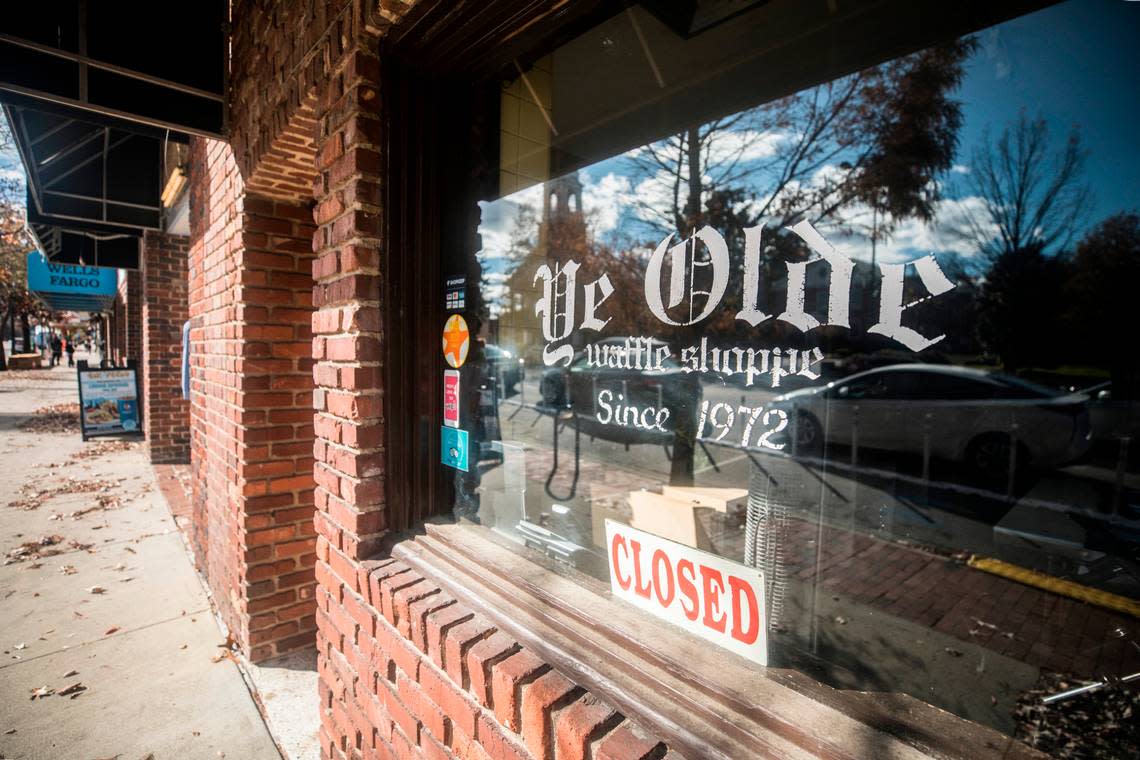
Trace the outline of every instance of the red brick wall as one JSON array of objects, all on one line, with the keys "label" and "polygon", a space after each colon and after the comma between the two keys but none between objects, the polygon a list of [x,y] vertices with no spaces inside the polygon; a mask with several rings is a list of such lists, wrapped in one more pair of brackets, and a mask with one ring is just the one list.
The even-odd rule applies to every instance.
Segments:
[{"label": "red brick wall", "polygon": [[320,741],[323,758],[360,757],[571,760],[621,760],[676,759],[680,756],[590,693],[578,687],[492,623],[443,591],[438,584],[394,560],[343,564],[333,555],[332,564],[318,563],[318,643],[322,717]]},{"label": "red brick wall", "polygon": [[[118,365],[126,355],[127,287],[127,281],[124,279],[120,281],[116,297],[113,304],[112,316],[110,329],[111,335],[108,344],[108,350],[110,355],[106,358]],[[67,359],[64,354],[63,359]]]},{"label": "red brick wall", "polygon": [[124,355],[124,360],[131,359],[141,363],[143,354],[142,335],[143,330],[142,326],[143,296],[141,271],[137,270],[126,270],[124,343],[123,347]]},{"label": "red brick wall", "polygon": [[182,359],[182,327],[188,316],[188,281],[187,260],[189,241],[184,236],[170,235],[147,231],[143,245],[141,309],[141,368],[144,403],[143,420],[148,451],[152,463],[180,463],[189,461],[189,403],[181,396]]},{"label": "red brick wall", "polygon": [[311,211],[306,207],[247,194],[231,148],[223,142],[195,140],[191,152],[190,314],[192,322],[191,458],[194,475],[193,508],[198,556],[223,617],[238,642],[254,661],[310,644],[313,639],[314,582],[312,374],[310,314]]}]

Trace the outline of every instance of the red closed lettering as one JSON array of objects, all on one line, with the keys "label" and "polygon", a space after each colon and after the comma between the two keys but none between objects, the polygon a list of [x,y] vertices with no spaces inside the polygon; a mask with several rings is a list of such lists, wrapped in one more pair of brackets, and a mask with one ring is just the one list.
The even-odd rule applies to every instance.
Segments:
[{"label": "red closed lettering", "polygon": [[640,554],[641,550],[641,543],[635,540],[631,540],[630,543],[632,550],[634,569],[634,592],[645,599],[649,599],[651,594],[651,587],[647,584],[643,586],[642,570],[642,566]]},{"label": "red closed lettering", "polygon": [[699,569],[702,580],[702,588],[705,606],[705,613],[702,621],[705,626],[722,633],[726,630],[726,615],[721,611],[720,602],[720,596],[725,590],[722,572],[701,564]]},{"label": "red closed lettering", "polygon": [[628,555],[625,538],[619,534],[615,534],[612,542],[611,553],[611,560],[614,574],[618,584],[622,590],[628,590],[631,582],[629,576],[623,577],[620,571],[620,565],[618,555],[619,546],[624,550],[627,557]]},{"label": "red closed lettering", "polygon": [[[658,549],[654,553],[652,559],[652,574],[655,594],[662,607],[669,608],[675,596],[674,581],[672,565],[668,557],[662,550]],[[660,567],[664,569],[664,581],[659,571]],[[662,593],[663,587],[667,588],[667,593]]]},{"label": "red closed lettering", "polygon": [[[739,641],[748,645],[755,643],[758,637],[760,629],[759,611],[757,598],[750,584],[735,576],[729,576],[728,580],[732,596],[732,615],[733,619],[732,636]],[[742,628],[742,596],[748,603],[748,630]]]},{"label": "red closed lettering", "polygon": [[699,614],[698,592],[695,583],[695,569],[693,563],[687,559],[682,559],[677,564],[677,580],[682,596],[681,604],[685,615],[691,621],[695,621]]}]

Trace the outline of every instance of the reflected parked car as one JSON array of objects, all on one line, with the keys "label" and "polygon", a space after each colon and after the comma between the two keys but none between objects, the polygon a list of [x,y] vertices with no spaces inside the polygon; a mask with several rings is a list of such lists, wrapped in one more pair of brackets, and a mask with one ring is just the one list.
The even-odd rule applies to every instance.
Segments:
[{"label": "reflected parked car", "polygon": [[1136,442],[1140,435],[1140,402],[1134,399],[1116,397],[1111,380],[1081,390],[1080,393],[1087,395],[1090,399],[1090,417],[1094,439],[1106,441],[1119,441],[1126,438]]},{"label": "reflected parked car", "polygon": [[1005,374],[954,366],[903,364],[865,371],[824,386],[787,393],[772,401],[772,406],[786,409],[794,422],[795,451],[812,455],[822,450],[823,442],[851,445],[892,452],[922,453],[926,444],[932,457],[965,464],[975,471],[996,475],[1008,470],[1013,438],[1017,443],[1017,464],[1049,469],[1071,461],[1084,454],[1092,443],[1088,399],[1085,394],[1065,394]]},{"label": "reflected parked car", "polygon": [[493,378],[499,385],[502,396],[508,396],[513,395],[522,379],[523,373],[522,359],[513,352],[494,344],[484,344],[485,373],[489,378]]}]

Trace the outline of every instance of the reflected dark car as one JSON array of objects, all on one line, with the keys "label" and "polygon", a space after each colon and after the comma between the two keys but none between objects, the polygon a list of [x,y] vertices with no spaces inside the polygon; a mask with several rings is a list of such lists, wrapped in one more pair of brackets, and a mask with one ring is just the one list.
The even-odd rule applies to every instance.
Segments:
[{"label": "reflected dark car", "polygon": [[1018,446],[1017,464],[1046,468],[1055,467],[1078,458],[1088,450],[1091,440],[1088,398],[1085,394],[1065,394],[1004,374],[954,366],[905,364],[865,371],[824,386],[787,393],[772,401],[772,406],[785,409],[794,421],[796,451],[811,454],[821,450],[823,441],[886,451],[920,453],[928,446],[930,455],[944,460],[963,463],[977,471],[996,474],[1009,467],[1012,434]]},{"label": "reflected dark car", "polygon": [[513,352],[494,344],[486,344],[484,348],[485,370],[487,377],[492,378],[499,384],[501,395],[506,396],[513,395],[522,379],[523,371],[522,360]]},{"label": "reflected dark car", "polygon": [[1090,399],[1090,415],[1093,437],[1098,440],[1117,441],[1126,438],[1136,441],[1140,436],[1140,403],[1133,399],[1117,397],[1110,380],[1081,390],[1080,393],[1087,395]]},{"label": "reflected dark car", "polygon": [[[588,435],[621,443],[671,443],[680,420],[684,418],[691,424],[703,393],[696,373],[685,373],[675,361],[666,358],[663,371],[647,372],[609,367],[587,366],[587,352],[581,351],[576,354],[569,367],[553,367],[545,369],[540,384],[541,405],[550,411],[573,411],[573,424]],[[654,425],[659,410],[668,410],[660,428]],[[625,339],[610,339],[602,344],[625,346]],[[638,417],[636,424],[626,424],[634,416]],[[642,426],[640,422],[649,422],[649,426]]]}]

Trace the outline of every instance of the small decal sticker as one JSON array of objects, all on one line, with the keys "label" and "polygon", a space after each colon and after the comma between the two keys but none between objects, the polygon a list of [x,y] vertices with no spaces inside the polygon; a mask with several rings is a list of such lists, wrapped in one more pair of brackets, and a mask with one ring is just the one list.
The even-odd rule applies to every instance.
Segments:
[{"label": "small decal sticker", "polygon": [[466,320],[460,315],[452,315],[445,323],[442,338],[442,348],[445,359],[450,367],[457,369],[463,365],[468,355],[470,344],[470,336]]},{"label": "small decal sticker", "polygon": [[449,311],[460,310],[465,309],[465,290],[466,278],[462,276],[453,277],[447,278],[445,282],[445,309]]},{"label": "small decal sticker", "polygon": [[465,472],[468,472],[468,431],[446,427],[441,427],[441,462],[446,465]]},{"label": "small decal sticker", "polygon": [[446,427],[459,428],[459,395],[460,373],[456,370],[444,370],[443,422]]}]

